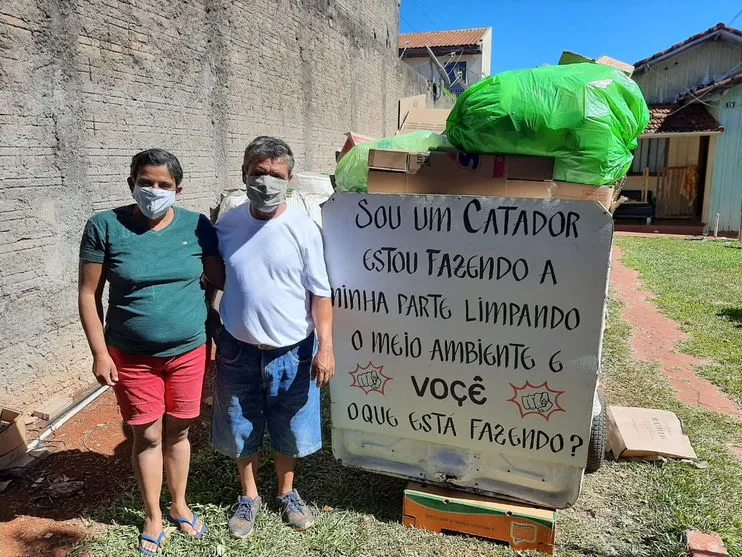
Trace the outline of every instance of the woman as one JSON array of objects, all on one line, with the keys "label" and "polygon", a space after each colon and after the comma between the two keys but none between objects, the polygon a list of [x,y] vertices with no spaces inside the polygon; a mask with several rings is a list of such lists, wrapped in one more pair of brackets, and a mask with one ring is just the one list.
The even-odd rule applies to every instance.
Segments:
[{"label": "woman", "polygon": [[[191,512],[185,499],[190,457],[189,426],[199,414],[203,381],[206,365],[206,332],[207,307],[201,281],[202,274],[210,277],[216,284],[223,273],[214,229],[206,216],[172,206],[181,190],[182,170],[177,157],[161,149],[151,149],[137,154],[132,159],[128,183],[136,203],[97,214],[87,222],[80,247],[79,287],[79,312],[93,357],[93,373],[101,384],[113,387],[124,421],[131,426],[133,434],[132,463],[144,501],[145,519],[140,538],[139,552],[146,555],[156,555],[165,539],[160,504],[163,463],[173,503],[166,517],[188,535],[199,537],[207,530],[196,513]],[[109,285],[108,307],[104,327],[102,295],[106,280]]]}]

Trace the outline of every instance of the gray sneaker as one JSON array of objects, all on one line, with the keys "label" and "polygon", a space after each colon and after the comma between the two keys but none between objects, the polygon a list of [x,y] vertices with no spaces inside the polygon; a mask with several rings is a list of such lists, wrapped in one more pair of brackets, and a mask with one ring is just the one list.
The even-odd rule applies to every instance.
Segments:
[{"label": "gray sneaker", "polygon": [[233,507],[234,513],[228,523],[229,529],[233,537],[240,539],[246,538],[253,534],[256,517],[262,504],[262,500],[258,495],[255,499],[245,496],[240,496],[237,503]]},{"label": "gray sneaker", "polygon": [[282,518],[288,525],[298,531],[306,530],[314,525],[314,518],[310,509],[301,498],[297,491],[294,490],[281,497],[278,497]]}]

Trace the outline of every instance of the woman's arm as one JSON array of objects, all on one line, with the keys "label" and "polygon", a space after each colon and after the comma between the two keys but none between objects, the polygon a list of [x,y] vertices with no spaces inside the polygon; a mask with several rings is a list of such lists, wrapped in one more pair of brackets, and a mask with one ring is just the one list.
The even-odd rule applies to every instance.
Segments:
[{"label": "woman's arm", "polygon": [[208,256],[203,259],[204,272],[203,276],[205,280],[203,281],[206,292],[206,296],[208,309],[207,328],[207,335],[214,340],[221,325],[221,319],[219,313],[220,292],[224,290],[225,276],[224,264],[220,256]]},{"label": "woman's arm", "polygon": [[93,373],[100,384],[112,386],[118,381],[118,374],[114,363],[108,352],[104,336],[102,295],[105,282],[105,275],[103,271],[103,264],[80,260],[78,286],[78,308],[81,321],[93,358]]},{"label": "woman's arm", "polygon": [[223,260],[220,256],[208,256],[203,258],[203,267],[204,277],[210,286],[211,286],[218,290],[223,290],[225,281],[225,272]]}]

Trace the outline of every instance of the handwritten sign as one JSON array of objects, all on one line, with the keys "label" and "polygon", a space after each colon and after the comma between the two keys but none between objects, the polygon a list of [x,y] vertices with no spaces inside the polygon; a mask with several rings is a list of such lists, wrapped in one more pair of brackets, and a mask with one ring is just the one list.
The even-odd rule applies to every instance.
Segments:
[{"label": "handwritten sign", "polygon": [[599,366],[612,227],[611,217],[598,203],[582,201],[364,194],[335,194],[323,208],[325,252],[333,291],[337,375],[332,380],[332,419],[334,428],[373,432],[483,452],[520,455],[546,462],[585,466],[594,394]]}]

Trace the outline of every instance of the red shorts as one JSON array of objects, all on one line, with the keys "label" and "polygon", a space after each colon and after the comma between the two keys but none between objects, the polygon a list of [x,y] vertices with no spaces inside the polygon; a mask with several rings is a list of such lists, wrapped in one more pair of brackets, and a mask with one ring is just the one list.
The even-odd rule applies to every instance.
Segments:
[{"label": "red shorts", "polygon": [[196,418],[200,413],[201,398],[206,365],[206,346],[203,345],[191,351],[174,357],[161,357],[125,354],[109,346],[108,350],[117,368],[119,380],[113,388],[125,423],[132,425],[141,425],[154,422],[165,414],[182,419]]}]

